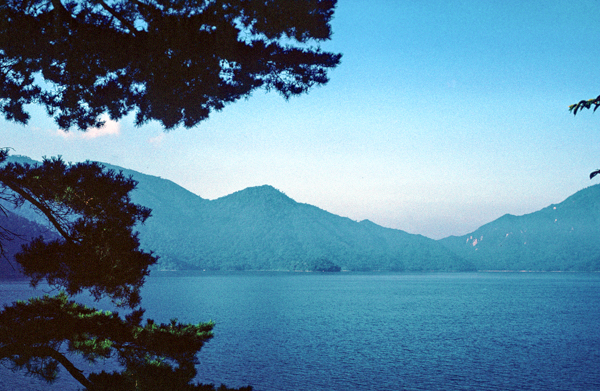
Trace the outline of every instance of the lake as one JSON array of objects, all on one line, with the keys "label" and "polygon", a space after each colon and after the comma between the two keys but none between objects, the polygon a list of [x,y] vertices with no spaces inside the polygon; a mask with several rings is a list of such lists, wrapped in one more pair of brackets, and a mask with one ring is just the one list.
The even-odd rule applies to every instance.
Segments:
[{"label": "lake", "polygon": [[[184,322],[216,321],[215,336],[200,352],[199,381],[236,386],[251,385],[258,391],[291,390],[600,390],[600,273],[442,273],[420,274],[382,273],[293,273],[248,272],[231,273],[174,272],[157,274],[149,278],[141,293],[148,317],[164,322],[175,317]],[[77,383],[69,380],[67,374],[51,387],[33,379],[15,374],[0,366],[0,391],[56,389],[78,389]],[[32,294],[26,282],[0,282],[0,300],[7,302]]]}]

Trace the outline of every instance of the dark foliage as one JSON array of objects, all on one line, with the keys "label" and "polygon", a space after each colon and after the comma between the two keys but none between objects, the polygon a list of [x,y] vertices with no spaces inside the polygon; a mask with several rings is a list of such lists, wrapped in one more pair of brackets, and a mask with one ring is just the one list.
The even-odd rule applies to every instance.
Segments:
[{"label": "dark foliage", "polygon": [[[25,370],[27,374],[52,382],[57,376],[61,366],[88,390],[214,390],[214,386],[191,383],[196,375],[197,353],[212,336],[213,323],[183,324],[175,320],[163,325],[148,319],[142,326],[144,310],[138,307],[140,303],[139,291],[150,266],[157,261],[154,256],[141,250],[134,227],[150,217],[150,210],[131,202],[130,193],[138,183],[119,172],[108,170],[98,163],[65,164],[59,157],[33,165],[8,162],[0,170],[0,197],[16,206],[28,203],[37,209],[53,227],[59,238],[48,240],[40,237],[26,244],[16,258],[19,267],[35,286],[42,280],[63,291],[53,297],[34,298],[24,302],[16,302],[0,311],[0,360],[15,370]],[[73,302],[68,297],[83,291],[90,292],[96,300],[109,296],[117,306],[130,308],[131,312],[122,318],[118,313],[105,312]],[[93,363],[99,359],[116,358],[121,367],[118,371],[94,373],[87,376],[74,365],[71,358],[74,353]],[[6,160],[5,150],[0,158]]]},{"label": "dark foliage", "polygon": [[45,159],[41,165],[9,163],[0,168],[0,181],[3,185],[2,197],[17,206],[29,203],[45,216],[60,235],[59,239],[47,242],[41,237],[28,243],[16,258],[24,273],[29,277],[34,285],[44,279],[50,284],[66,290],[70,295],[79,293],[88,288],[97,299],[106,294],[121,305],[137,306],[140,300],[139,291],[148,272],[148,267],[156,262],[156,258],[140,249],[137,234],[133,232],[134,225],[145,222],[151,211],[130,201],[129,192],[135,188],[137,182],[116,172],[103,170],[101,165],[89,162],[70,165],[65,164],[60,158]]},{"label": "dark foliage", "polygon": [[341,271],[341,267],[335,264],[331,261],[327,259],[323,258],[322,258],[315,261],[313,267],[312,266],[312,271],[321,272],[339,272]]},{"label": "dark foliage", "polygon": [[570,111],[575,115],[576,115],[578,111],[585,108],[586,109],[591,109],[593,106],[593,112],[595,112],[600,106],[600,94],[599,96],[593,99],[586,100],[582,100],[579,102],[575,104],[569,106],[569,111]]},{"label": "dark foliage", "polygon": [[214,0],[210,1],[142,0],[7,0],[0,3],[0,110],[7,119],[26,124],[29,118],[24,106],[31,103],[42,105],[62,129],[76,127],[83,130],[102,125],[101,114],[107,114],[115,121],[135,109],[137,125],[156,119],[167,129],[180,125],[192,127],[226,104],[248,96],[257,88],[274,89],[286,98],[305,92],[313,86],[328,82],[327,71],[339,64],[341,55],[321,51],[318,43],[331,37],[330,23],[336,0]]},{"label": "dark foliage", "polygon": [[[182,324],[174,320],[166,324],[157,324],[148,320],[145,325],[141,325],[143,310],[136,311],[122,319],[118,313],[105,312],[84,306],[68,299],[66,294],[62,293],[54,297],[33,298],[25,302],[17,302],[5,307],[0,314],[0,358],[9,359],[13,369],[25,369],[30,373],[51,382],[57,377],[59,363],[76,379],[89,390],[196,390],[190,382],[196,374],[195,366],[197,362],[196,353],[212,335],[213,323]],[[70,362],[66,353],[77,353],[90,362],[115,356],[125,370],[120,372],[92,374],[88,378]]]},{"label": "dark foliage", "polygon": [[[584,109],[591,109],[593,106],[593,113],[600,107],[600,95],[597,97],[592,99],[586,100],[582,100],[575,104],[569,106],[569,109],[575,116],[579,110]],[[590,173],[590,179],[593,179],[596,175],[600,174],[600,170],[597,170]]]},{"label": "dark foliage", "polygon": [[0,229],[2,233],[0,238],[0,242],[3,252],[0,256],[0,278],[11,277],[23,277],[21,269],[15,259],[15,255],[21,251],[22,245],[27,243],[36,238],[41,236],[49,240],[54,239],[58,236],[49,229],[16,214],[6,209],[4,212],[0,212]]},{"label": "dark foliage", "polygon": [[[156,119],[167,129],[180,125],[192,127],[229,103],[248,96],[257,88],[273,89],[287,98],[328,82],[327,71],[339,64],[341,55],[321,51],[319,43],[329,39],[335,0],[8,0],[0,1],[0,111],[6,119],[26,124],[30,118],[25,105],[40,104],[62,129],[102,127],[104,114],[116,121],[134,110],[137,126]],[[10,163],[0,168],[0,200],[19,206],[27,203],[42,214],[60,237],[56,239],[34,238],[15,259],[34,286],[43,280],[63,291],[57,296],[16,303],[0,312],[0,361],[52,382],[61,365],[88,390],[215,390],[215,386],[194,384],[196,353],[211,336],[212,324],[185,325],[175,321],[160,326],[149,320],[143,327],[139,291],[156,257],[140,249],[135,226],[147,220],[151,211],[130,201],[129,193],[137,186],[135,181],[95,163],[68,165],[59,159],[45,159],[41,165]],[[91,361],[116,354],[124,369],[120,372],[92,374],[86,377],[68,358],[74,352]],[[108,296],[117,306],[130,307],[132,312],[124,318],[69,302],[68,297],[83,291],[89,292],[97,299]],[[0,230],[0,243],[10,239],[14,233],[4,227]],[[6,159],[8,150],[1,150],[0,163]]]}]

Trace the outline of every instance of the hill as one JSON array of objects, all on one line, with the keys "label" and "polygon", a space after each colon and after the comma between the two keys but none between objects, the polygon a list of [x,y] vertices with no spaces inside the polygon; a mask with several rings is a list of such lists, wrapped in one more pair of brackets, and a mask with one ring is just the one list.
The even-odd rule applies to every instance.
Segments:
[{"label": "hill", "polygon": [[[165,179],[103,163],[107,168],[120,171],[138,181],[138,187],[132,194],[133,201],[152,209],[152,216],[139,228],[142,247],[160,256],[159,267],[163,269],[258,270],[386,270],[409,271],[448,270],[473,270],[473,265],[457,256],[436,241],[419,235],[412,235],[402,231],[384,228],[368,221],[358,222],[332,214],[313,206],[296,202],[271,186],[252,187],[215,200],[206,200]],[[18,156],[8,158],[13,161],[36,163],[30,159]],[[17,211],[32,218],[28,210]]]},{"label": "hill", "polygon": [[481,227],[472,233],[458,237],[448,237],[438,241],[460,256],[472,262],[478,270],[592,271],[600,270],[600,185],[594,185],[576,193],[559,204],[551,205],[539,211],[521,216],[506,215]]},{"label": "hill", "polygon": [[180,213],[175,221],[172,215],[165,214],[140,192],[132,197],[135,201],[155,209],[153,221],[140,228],[140,237],[145,246],[151,246],[162,258],[162,267],[241,270],[386,270],[471,270],[472,266],[453,254],[441,245],[430,239],[396,230],[387,229],[366,221],[360,223],[332,214],[313,206],[296,202],[271,186],[261,186],[246,189],[212,201],[199,198],[193,208],[179,208],[187,213]]},{"label": "hill", "polygon": [[[122,171],[140,182],[132,195],[133,201],[152,209],[152,217],[139,229],[142,247],[160,256],[159,267],[165,269],[258,270],[386,270],[407,271],[452,270],[548,270],[579,271],[600,270],[600,184],[581,190],[563,202],[523,216],[505,215],[467,235],[442,239],[437,241],[421,236],[379,226],[367,220],[359,222],[327,212],[314,206],[297,202],[270,186],[252,187],[215,200],[204,199],[168,180],[106,164],[108,168]],[[30,220],[38,216],[23,208],[16,212]],[[21,162],[35,162],[23,157],[10,157]]]}]

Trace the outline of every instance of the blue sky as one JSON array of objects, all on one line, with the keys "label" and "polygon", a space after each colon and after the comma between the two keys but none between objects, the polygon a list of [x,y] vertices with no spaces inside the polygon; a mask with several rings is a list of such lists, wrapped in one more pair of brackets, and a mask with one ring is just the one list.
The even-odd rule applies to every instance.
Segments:
[{"label": "blue sky", "polygon": [[373,1],[339,0],[333,24],[334,38],[322,48],[343,53],[342,64],[330,73],[331,83],[288,101],[273,93],[257,92],[250,98],[228,106],[194,129],[175,129],[165,134],[156,122],[136,129],[129,118],[98,131],[63,133],[40,109],[32,108],[33,118],[27,128],[0,119],[2,145],[14,148],[13,153],[36,158],[60,155],[67,161],[98,160],[169,179],[204,198],[215,199],[250,186],[270,184],[294,199],[355,220],[368,219],[381,225],[435,238],[465,234],[507,213],[519,215],[539,210],[597,182],[588,178],[590,172],[600,167],[600,113],[582,112],[575,117],[568,112],[568,105],[600,94],[598,73],[600,6],[599,0],[527,2],[518,1]]}]

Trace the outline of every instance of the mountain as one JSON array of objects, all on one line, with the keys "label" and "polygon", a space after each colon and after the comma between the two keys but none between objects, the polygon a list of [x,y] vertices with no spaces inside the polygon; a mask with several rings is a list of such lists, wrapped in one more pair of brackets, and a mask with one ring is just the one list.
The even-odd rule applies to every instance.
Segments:
[{"label": "mountain", "polygon": [[[131,195],[133,201],[152,209],[152,215],[145,224],[138,227],[141,247],[160,256],[159,267],[163,269],[260,270],[320,270],[324,271],[353,270],[396,270],[400,271],[451,270],[473,270],[473,265],[457,256],[436,241],[419,235],[412,235],[402,231],[384,228],[368,221],[358,222],[332,214],[313,206],[296,202],[271,186],[252,187],[212,201],[204,199],[168,180],[103,163],[109,169],[120,171],[138,181],[138,185]],[[8,160],[33,164],[33,160],[18,156]],[[17,212],[32,218],[31,211],[21,208]]]},{"label": "mountain", "polygon": [[48,229],[36,223],[7,210],[0,212],[0,227],[2,227],[2,231],[9,239],[2,239],[2,245],[4,252],[4,256],[0,256],[0,277],[17,277],[21,276],[18,265],[14,260],[14,256],[21,250],[21,246],[35,238],[42,236],[49,238],[55,238],[55,234]]},{"label": "mountain", "polygon": [[521,216],[505,215],[496,220],[481,227],[472,233],[458,237],[448,237],[438,241],[455,253],[473,263],[478,270],[495,270],[596,271],[600,270],[600,185],[594,185],[576,193],[559,204],[551,205],[539,211]]},{"label": "mountain", "polygon": [[[204,199],[168,180],[105,164],[109,168],[131,176],[140,183],[132,195],[133,201],[152,209],[152,217],[139,228],[142,247],[160,256],[159,267],[163,269],[260,270],[387,270],[410,271],[443,270],[572,270],[577,271],[600,270],[600,185],[592,186],[573,195],[563,202],[523,216],[506,215],[464,236],[447,238],[437,241],[421,236],[379,226],[367,220],[359,222],[332,214],[314,206],[297,202],[270,186],[251,187],[215,200]],[[37,214],[22,208],[17,213],[32,220]],[[15,161],[35,163],[23,157],[9,157]]]},{"label": "mountain", "polygon": [[195,202],[195,207],[182,206],[175,220],[172,215],[163,213],[152,200],[146,197],[144,187],[140,180],[140,193],[133,193],[132,200],[154,209],[153,216],[145,226],[140,227],[140,237],[144,246],[152,249],[161,256],[163,267],[242,270],[438,270],[471,270],[473,266],[453,254],[437,242],[419,235],[411,235],[402,231],[387,229],[367,221],[358,222],[332,214],[313,206],[297,202],[270,186],[252,187],[212,201],[205,200],[199,197]]},{"label": "mountain", "polygon": [[193,266],[194,262],[182,262],[184,254],[187,258],[194,258],[192,249],[200,244],[201,239],[192,233],[197,231],[196,226],[207,218],[207,207],[210,202],[196,195],[171,181],[158,177],[144,174],[108,164],[102,163],[106,168],[118,171],[122,171],[124,175],[133,177],[139,183],[131,195],[132,201],[152,209],[152,215],[143,225],[136,227],[140,232],[140,239],[142,247],[146,250],[155,252],[160,258],[160,268],[169,269]]}]

